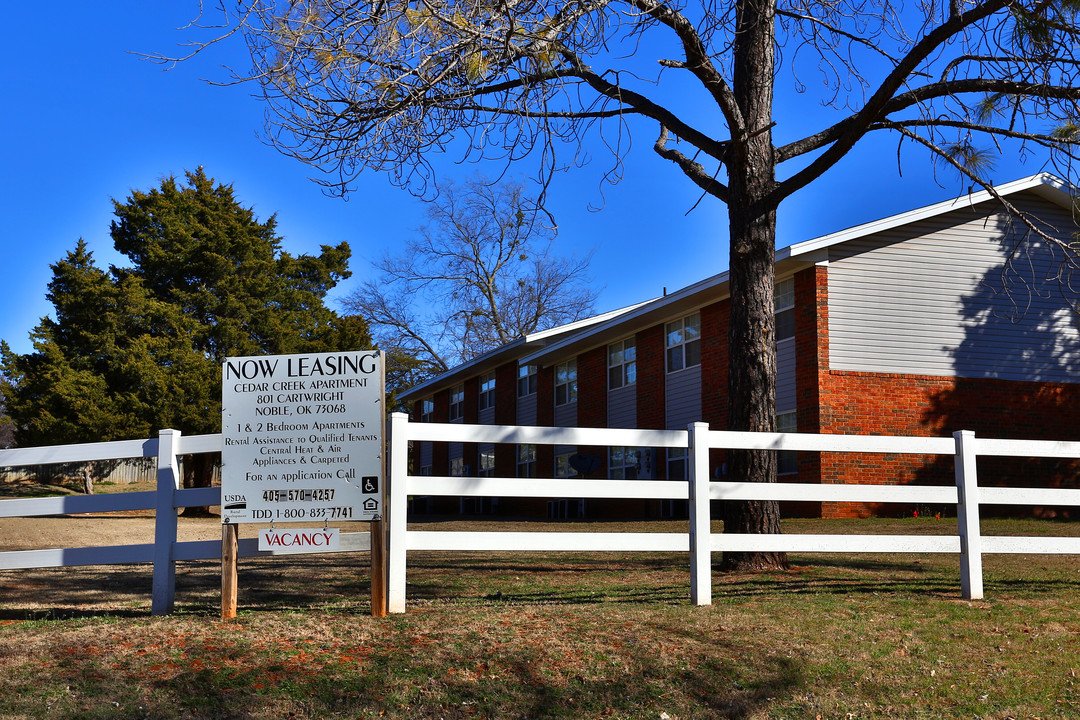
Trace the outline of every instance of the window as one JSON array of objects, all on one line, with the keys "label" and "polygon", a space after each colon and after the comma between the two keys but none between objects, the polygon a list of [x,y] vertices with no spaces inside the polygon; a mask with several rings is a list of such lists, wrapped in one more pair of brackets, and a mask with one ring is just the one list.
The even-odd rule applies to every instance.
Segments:
[{"label": "window", "polygon": [[517,393],[519,397],[535,394],[537,390],[537,368],[533,365],[528,365],[524,366],[519,366],[518,375],[518,382]]},{"label": "window", "polygon": [[609,389],[615,389],[636,383],[636,347],[634,338],[630,338],[608,346],[608,369]]},{"label": "window", "polygon": [[428,477],[432,476],[432,465],[422,465],[420,468],[420,475],[423,476]]},{"label": "window", "polygon": [[637,479],[640,465],[641,453],[640,448],[622,447],[612,447],[609,451],[609,478],[616,479]]},{"label": "window", "polygon": [[788,278],[777,283],[775,287],[774,304],[776,331],[776,337],[778,342],[795,336],[795,314],[794,283],[793,278]]},{"label": "window", "polygon": [[449,421],[462,419],[464,406],[464,386],[457,386],[450,391]]},{"label": "window", "polygon": [[453,477],[461,477],[466,474],[466,470],[463,457],[459,457],[451,459],[450,464],[450,475]]},{"label": "window", "polygon": [[667,451],[667,480],[687,480],[688,465],[687,448],[669,448]]},{"label": "window", "polygon": [[577,375],[576,358],[568,362],[556,365],[555,374],[555,404],[560,406],[577,401]]},{"label": "window", "polygon": [[568,453],[555,456],[555,476],[558,478],[563,478],[576,477],[578,473],[570,463],[570,459],[574,453]]},{"label": "window", "polygon": [[536,477],[536,445],[517,445],[517,477]]},{"label": "window", "polygon": [[485,410],[494,407],[495,401],[495,374],[491,373],[480,376],[479,403],[479,410]]},{"label": "window", "polygon": [[[797,459],[797,452],[790,450],[783,450],[777,452],[777,471],[778,475],[787,474],[794,474],[798,472]],[[777,432],[796,432],[797,428],[797,413],[794,411],[777,414],[776,423]]]},{"label": "window", "polygon": [[492,477],[495,467],[495,453],[493,448],[479,451],[479,476],[484,477]]},{"label": "window", "polygon": [[421,401],[420,422],[432,422],[434,410],[434,401],[431,399],[425,399]]},{"label": "window", "polygon": [[686,318],[666,324],[667,372],[673,372],[700,364],[700,315],[696,313]]}]

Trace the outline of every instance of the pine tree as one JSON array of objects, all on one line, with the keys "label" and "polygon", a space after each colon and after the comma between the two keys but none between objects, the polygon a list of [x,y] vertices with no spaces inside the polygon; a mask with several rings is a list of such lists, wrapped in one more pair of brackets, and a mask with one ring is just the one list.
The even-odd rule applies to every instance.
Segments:
[{"label": "pine tree", "polygon": [[[55,265],[47,295],[56,317],[44,317],[32,333],[34,352],[22,356],[0,347],[1,390],[20,445],[38,445],[148,437],[162,428],[176,428],[187,434],[220,432],[221,362],[229,356],[363,349],[372,347],[366,324],[357,317],[340,317],[324,304],[326,294],[348,275],[349,245],[323,246],[319,256],[284,253],[273,216],[263,223],[236,201],[231,186],[216,183],[200,169],[186,175],[186,186],[170,177],[150,192],[133,191],[125,202],[114,202],[116,219],[110,228],[115,248],[132,262],[129,267],[98,268],[84,240]],[[186,458],[185,486],[208,485],[212,456]]]}]

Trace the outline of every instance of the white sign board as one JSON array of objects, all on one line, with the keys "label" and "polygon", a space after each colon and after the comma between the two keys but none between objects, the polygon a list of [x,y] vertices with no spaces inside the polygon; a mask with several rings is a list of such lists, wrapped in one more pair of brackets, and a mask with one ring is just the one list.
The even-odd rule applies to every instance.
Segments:
[{"label": "white sign board", "polygon": [[382,353],[375,351],[227,358],[223,367],[222,411],[223,415],[222,523],[340,521],[373,520],[382,516],[384,397],[384,366]]}]

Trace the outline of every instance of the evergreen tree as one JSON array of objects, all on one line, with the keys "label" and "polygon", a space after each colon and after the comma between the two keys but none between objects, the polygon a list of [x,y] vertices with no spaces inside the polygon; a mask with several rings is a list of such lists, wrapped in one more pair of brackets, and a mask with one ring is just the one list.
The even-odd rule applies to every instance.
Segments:
[{"label": "evergreen tree", "polygon": [[[349,245],[323,246],[319,256],[294,256],[282,251],[273,216],[263,223],[235,200],[231,186],[216,183],[199,168],[182,186],[172,176],[150,192],[133,191],[124,203],[116,202],[111,234],[116,248],[131,261],[131,267],[98,268],[84,240],[54,266],[47,296],[55,311],[32,331],[34,352],[15,355],[6,344],[0,348],[3,398],[20,446],[147,437],[166,427],[193,434],[220,432],[221,362],[229,356],[363,349],[372,347],[365,323],[357,317],[340,317],[323,303],[327,293],[348,275]],[[209,476],[208,455],[186,462],[185,485],[206,485]]]}]

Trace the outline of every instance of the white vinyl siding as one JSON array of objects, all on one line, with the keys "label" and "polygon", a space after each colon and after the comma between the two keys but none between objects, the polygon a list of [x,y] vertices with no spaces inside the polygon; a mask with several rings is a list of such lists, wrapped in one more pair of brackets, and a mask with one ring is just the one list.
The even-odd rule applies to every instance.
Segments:
[{"label": "white vinyl siding", "polygon": [[797,407],[796,382],[796,354],[794,337],[777,342],[777,376],[776,407],[778,412],[793,410]]},{"label": "white vinyl siding", "polygon": [[[577,403],[573,403],[568,405],[555,406],[553,420],[556,427],[577,427]],[[576,446],[556,445],[554,449],[555,454],[571,454],[576,450]]]},{"label": "white vinyl siding", "polygon": [[[1077,316],[1061,297],[1061,289],[1051,271],[1052,259],[1039,242],[1009,266],[1021,274],[1003,291],[1001,271],[1008,251],[1001,238],[1011,229],[1008,217],[999,213],[986,216],[994,208],[990,202],[972,208],[964,208],[935,219],[848,242],[831,249],[829,272],[829,311],[830,369],[1037,381],[1080,382],[1080,341],[1077,330]],[[1032,195],[1015,197],[1015,204],[1063,230],[1059,235],[1065,239],[1074,227],[1069,213]],[[1027,231],[1021,224],[1011,223],[1018,234]],[[1034,292],[1024,286],[1025,280],[1034,284]]]},{"label": "white vinyl siding", "polygon": [[610,390],[607,395],[608,410],[607,415],[607,427],[618,428],[636,428],[637,385],[630,385],[614,390]]},{"label": "white vinyl siding", "polygon": [[535,425],[537,416],[537,392],[532,394],[518,398],[516,410],[516,424],[521,425]]},{"label": "white vinyl siding", "polygon": [[[794,474],[798,472],[798,455],[796,451],[783,450],[777,453],[777,473],[781,475]],[[797,412],[787,412],[785,413],[777,413],[776,422],[776,428],[777,432],[797,432]]]},{"label": "white vinyl siding", "polygon": [[702,412],[701,391],[701,366],[697,365],[681,371],[667,374],[665,398],[666,425],[668,429],[685,429],[689,423],[700,421]]}]

